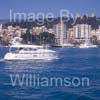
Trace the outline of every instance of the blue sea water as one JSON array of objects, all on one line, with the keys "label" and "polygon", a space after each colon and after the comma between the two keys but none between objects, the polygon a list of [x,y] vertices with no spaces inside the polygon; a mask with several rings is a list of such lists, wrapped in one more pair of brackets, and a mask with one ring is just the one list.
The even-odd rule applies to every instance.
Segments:
[{"label": "blue sea water", "polygon": [[[0,100],[100,100],[100,48],[92,49],[81,49],[75,48],[77,49],[57,48],[59,49],[56,49],[58,53],[59,52],[60,59],[51,61],[18,61],[14,62],[8,61],[4,61],[2,58],[0,61]],[[12,74],[27,74],[25,73],[29,74],[31,73],[32,74],[37,73],[42,76],[51,77],[60,77],[64,78],[65,76],[70,77],[77,77],[81,78],[84,77],[88,77],[90,80],[90,84],[91,85],[82,87],[82,86],[75,87],[71,86],[68,87],[64,86],[59,86],[35,87],[28,87],[25,85],[21,87],[22,86],[13,86],[11,85],[11,81],[9,75]],[[9,51],[8,50],[8,48],[0,48],[0,52],[1,58],[4,56],[5,52]]]}]

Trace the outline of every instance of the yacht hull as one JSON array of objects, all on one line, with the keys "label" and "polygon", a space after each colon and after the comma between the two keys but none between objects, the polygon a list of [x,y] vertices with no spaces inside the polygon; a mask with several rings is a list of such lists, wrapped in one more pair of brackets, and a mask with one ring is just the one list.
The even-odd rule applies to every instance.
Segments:
[{"label": "yacht hull", "polygon": [[11,53],[7,53],[4,58],[4,60],[12,61],[17,60],[49,60],[58,59],[57,56],[53,55],[39,54],[40,55],[34,54],[21,54]]}]

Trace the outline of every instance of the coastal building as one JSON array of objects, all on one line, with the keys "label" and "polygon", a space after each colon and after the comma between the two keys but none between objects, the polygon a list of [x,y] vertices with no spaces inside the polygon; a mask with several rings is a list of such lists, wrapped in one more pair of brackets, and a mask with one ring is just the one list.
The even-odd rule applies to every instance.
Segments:
[{"label": "coastal building", "polygon": [[67,41],[69,42],[73,42],[75,40],[74,36],[75,38],[74,29],[75,28],[69,28],[67,32]]},{"label": "coastal building", "polygon": [[98,31],[94,29],[92,30],[91,31],[91,36],[96,36],[96,31]]},{"label": "coastal building", "polygon": [[85,24],[78,24],[74,26],[73,25],[74,35],[75,37],[73,38],[83,40],[87,37],[90,38],[91,36],[91,25]]},{"label": "coastal building", "polygon": [[96,29],[91,30],[91,37],[96,36],[97,40],[100,40],[100,26],[99,24],[99,28],[95,30]]},{"label": "coastal building", "polygon": [[2,23],[0,26],[0,33],[2,31],[3,27]]},{"label": "coastal building", "polygon": [[38,35],[43,32],[47,31],[47,28],[44,26],[40,26],[42,27],[33,27],[32,32],[33,35]]},{"label": "coastal building", "polygon": [[67,38],[67,34],[66,25],[62,20],[62,22],[55,25],[54,26],[54,30],[56,42],[57,44],[61,45],[66,42]]},{"label": "coastal building", "polygon": [[46,30],[48,31],[46,32],[54,34],[54,32],[53,28],[50,28]]},{"label": "coastal building", "polygon": [[0,28],[0,37],[2,37],[2,33],[3,25],[1,23]]}]

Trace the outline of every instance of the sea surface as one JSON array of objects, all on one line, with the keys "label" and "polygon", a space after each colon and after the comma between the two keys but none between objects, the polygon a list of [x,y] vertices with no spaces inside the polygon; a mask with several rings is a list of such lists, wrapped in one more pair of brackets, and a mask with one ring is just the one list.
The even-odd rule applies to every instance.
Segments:
[{"label": "sea surface", "polygon": [[[92,49],[80,49],[76,48],[72,49],[64,48],[53,48],[58,52],[60,59],[55,60],[51,61],[8,61],[4,61],[2,58],[4,54],[8,49],[6,48],[0,48],[0,57],[1,55],[0,64],[0,100],[100,100],[100,48]],[[73,78],[74,77],[79,77],[80,79],[83,77],[88,77],[90,81],[90,82],[89,86],[85,85],[85,86],[67,86],[61,85],[63,86],[32,86],[32,87],[25,85],[25,84],[21,86],[17,84],[18,85],[14,86],[11,84],[11,80],[10,76],[11,74],[15,75],[17,74],[21,75],[26,74],[33,74],[31,75],[37,74],[35,75],[39,74],[41,78],[42,77],[49,77],[47,78],[54,77],[59,77],[63,79],[65,77]]]}]

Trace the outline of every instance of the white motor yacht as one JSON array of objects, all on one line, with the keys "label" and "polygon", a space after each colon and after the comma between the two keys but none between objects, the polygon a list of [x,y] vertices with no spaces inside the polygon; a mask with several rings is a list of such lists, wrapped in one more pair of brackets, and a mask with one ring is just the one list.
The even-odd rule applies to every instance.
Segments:
[{"label": "white motor yacht", "polygon": [[[44,49],[43,46],[31,45],[21,45],[17,46],[19,45],[13,45],[15,46],[11,46],[8,53],[4,56],[4,59],[7,60],[48,60],[57,59],[57,56],[56,51],[48,49]],[[12,52],[11,48],[13,47],[17,47],[18,49],[16,51]]]}]

